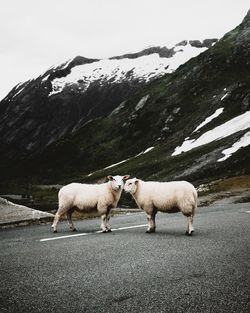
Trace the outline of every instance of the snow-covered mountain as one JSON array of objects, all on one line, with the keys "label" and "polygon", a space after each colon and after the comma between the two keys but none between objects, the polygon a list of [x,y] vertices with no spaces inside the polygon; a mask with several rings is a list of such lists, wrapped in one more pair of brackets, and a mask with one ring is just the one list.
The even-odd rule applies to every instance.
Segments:
[{"label": "snow-covered mountain", "polygon": [[151,47],[135,53],[112,57],[108,59],[92,59],[78,56],[61,64],[52,67],[35,79],[19,84],[0,102],[0,142],[3,147],[23,153],[37,153],[42,151],[48,146],[62,137],[79,129],[86,123],[98,117],[104,116],[114,110],[136,92],[152,81],[174,71],[179,66],[191,58],[196,56],[210,47],[218,40],[215,39],[207,39],[203,41],[183,41],[171,48],[163,47]]},{"label": "snow-covered mountain", "polygon": [[33,81],[17,86],[0,104],[0,152],[2,159],[0,170],[6,180],[10,177],[30,176],[38,181],[55,182],[75,179],[89,181],[97,180],[111,173],[126,173],[146,179],[168,180],[187,179],[197,183],[227,176],[250,174],[249,132],[250,128],[250,10],[242,23],[217,42],[212,40],[182,42],[170,49],[163,47],[151,47],[139,52],[118,56],[105,60],[89,59],[77,57],[49,70]]},{"label": "snow-covered mountain", "polygon": [[[94,82],[98,82],[100,84],[104,84],[108,82],[115,83],[119,83],[126,80],[136,80],[146,82],[172,72],[191,58],[196,56],[205,50],[217,41],[216,39],[211,39],[209,40],[205,40],[205,44],[199,41],[182,41],[174,47],[170,49],[163,47],[152,47],[144,50],[139,53],[129,54],[122,56],[114,57],[107,59],[97,60],[91,63],[79,65],[72,68],[68,75],[51,80],[52,84],[52,90],[49,95],[50,96],[61,92],[67,88],[77,86],[79,92],[83,92],[87,90],[90,85]],[[65,70],[72,60],[70,60],[61,68]],[[50,77],[48,75],[42,79],[44,81]]]}]

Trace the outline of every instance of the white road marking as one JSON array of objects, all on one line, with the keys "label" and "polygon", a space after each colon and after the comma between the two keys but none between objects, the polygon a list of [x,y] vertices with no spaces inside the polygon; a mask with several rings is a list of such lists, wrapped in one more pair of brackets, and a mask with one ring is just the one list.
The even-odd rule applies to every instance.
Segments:
[{"label": "white road marking", "polygon": [[250,211],[245,211],[246,213],[250,213]]},{"label": "white road marking", "polygon": [[[46,238],[38,240],[41,242],[56,240],[69,238],[74,237],[84,236],[96,234],[101,233],[103,232],[100,229],[99,231],[88,233],[81,233],[77,234],[69,235],[54,237]],[[112,232],[117,231],[136,228],[143,227],[149,226],[146,224],[141,224],[143,225],[138,225],[123,227],[118,228],[114,229],[112,229]]]}]

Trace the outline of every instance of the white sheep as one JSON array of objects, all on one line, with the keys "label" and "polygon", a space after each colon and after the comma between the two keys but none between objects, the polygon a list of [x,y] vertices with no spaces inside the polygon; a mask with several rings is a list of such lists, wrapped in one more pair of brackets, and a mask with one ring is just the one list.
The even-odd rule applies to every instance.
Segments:
[{"label": "white sheep", "polygon": [[107,232],[111,231],[110,225],[108,223],[110,216],[110,209],[116,207],[121,195],[124,185],[125,180],[129,179],[129,175],[121,176],[116,176],[108,176],[109,182],[101,184],[90,184],[72,183],[65,186],[60,189],[58,196],[59,207],[54,219],[52,226],[54,232],[57,232],[57,224],[60,218],[64,214],[66,214],[70,228],[74,231],[77,229],[74,226],[71,218],[72,214],[75,210],[82,212],[98,212],[101,216],[102,221],[101,228],[103,232]]},{"label": "white sheep", "polygon": [[136,202],[139,208],[143,209],[146,212],[148,220],[148,226],[147,233],[155,232],[156,225],[155,224],[155,216],[158,211],[169,213],[175,213],[180,211],[188,218],[188,226],[186,234],[191,236],[194,230],[192,223],[196,208],[197,208],[197,192],[193,185],[186,181],[166,182],[144,181],[134,178],[126,181],[124,188],[124,190],[132,195]]}]

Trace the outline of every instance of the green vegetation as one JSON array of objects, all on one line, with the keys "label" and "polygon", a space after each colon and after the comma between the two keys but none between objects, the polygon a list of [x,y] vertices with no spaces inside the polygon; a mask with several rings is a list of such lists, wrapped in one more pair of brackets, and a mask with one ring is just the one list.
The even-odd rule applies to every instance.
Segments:
[{"label": "green vegetation", "polygon": [[[250,173],[250,158],[249,147],[240,150],[224,162],[216,162],[221,155],[221,151],[240,138],[243,133],[238,133],[221,140],[202,146],[175,157],[171,156],[175,148],[182,143],[205,118],[215,112],[216,108],[224,107],[224,112],[210,123],[202,128],[200,132],[192,135],[193,139],[198,138],[201,134],[250,109],[250,50],[248,46],[247,36],[241,37],[242,25],[227,34],[216,44],[208,50],[181,66],[173,74],[165,76],[152,82],[128,100],[119,113],[97,118],[83,126],[75,132],[50,145],[42,154],[21,156],[16,162],[5,160],[0,169],[5,181],[18,181],[23,186],[28,183],[33,185],[37,184],[66,183],[71,181],[92,182],[103,180],[107,174],[130,174],[144,179],[158,180],[187,179],[196,184],[230,176],[245,175]],[[146,95],[150,96],[142,109],[135,110],[136,104]],[[129,158],[127,162],[105,170],[105,167]],[[156,147],[151,152],[135,157],[139,153],[152,146]],[[38,197],[49,199],[49,195],[39,191]],[[227,91],[227,97],[220,101]],[[92,171],[94,175],[88,176]]]}]

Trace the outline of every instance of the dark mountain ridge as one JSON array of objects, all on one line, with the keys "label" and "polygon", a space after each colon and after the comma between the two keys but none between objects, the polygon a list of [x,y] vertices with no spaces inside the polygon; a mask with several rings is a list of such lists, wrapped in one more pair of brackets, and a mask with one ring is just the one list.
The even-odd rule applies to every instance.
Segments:
[{"label": "dark mountain ridge", "polygon": [[201,48],[205,48],[203,47],[209,48],[215,43],[219,40],[214,38],[215,39],[206,39],[202,41],[198,40],[184,40],[175,45],[175,47],[168,49],[168,48],[164,46],[165,47],[156,46],[158,47],[151,47],[144,49],[141,51],[137,53],[124,54],[124,55],[112,57],[109,59],[119,59],[128,58],[132,59],[151,54],[156,53],[161,57],[163,57],[167,58],[171,57],[176,53],[175,48],[176,47],[181,46],[185,46],[189,43],[192,47]]},{"label": "dark mountain ridge", "polygon": [[[16,85],[0,103],[0,139],[2,162],[18,164],[22,160],[41,153],[51,144],[74,132],[93,119],[106,115],[119,106],[124,104],[127,99],[151,81],[168,72],[168,62],[172,61],[174,55],[161,56],[159,52],[165,49],[173,51],[175,55],[182,53],[185,46],[189,45],[188,41],[182,41],[175,50],[164,47],[160,49],[157,47],[144,50],[140,53],[133,55],[134,60],[130,70],[126,65],[123,69],[126,56],[121,56],[121,61],[109,59],[113,68],[111,73],[107,67],[103,75],[96,75],[102,66],[105,70],[107,60],[93,59],[78,56],[60,65],[53,67],[35,79]],[[68,78],[82,66],[86,67],[76,80]],[[146,66],[151,65],[145,72],[140,73],[142,65]],[[151,60],[151,56],[155,55],[158,50],[158,59]],[[201,46],[192,53],[199,54]],[[93,67],[87,76],[89,65]],[[61,84],[65,78],[66,82],[62,88]],[[142,57],[150,57],[142,62]],[[117,80],[117,75],[120,69],[120,76]],[[153,68],[161,66],[161,70]],[[216,40],[210,39],[211,43]]]},{"label": "dark mountain ridge", "polygon": [[[197,142],[210,131],[216,132],[216,128],[248,113],[250,106],[250,15],[249,11],[242,23],[206,51],[182,65],[173,73],[152,80],[142,85],[138,84],[129,95],[98,115],[92,114],[88,120],[79,120],[81,114],[77,113],[78,120],[73,116],[80,110],[75,97],[71,96],[71,84],[59,93],[51,96],[49,104],[44,100],[43,105],[47,109],[53,105],[58,115],[58,121],[63,122],[68,114],[72,124],[49,144],[39,143],[46,149],[29,154],[14,144],[2,144],[1,152],[4,160],[1,167],[1,172],[5,179],[25,176],[30,180],[49,183],[60,181],[95,181],[110,173],[126,173],[147,179],[188,179],[198,183],[225,176],[249,174],[250,154],[248,145],[239,149],[224,161],[218,161],[223,155],[223,151],[233,146],[249,133],[249,127],[240,125],[236,131],[195,147],[177,155],[173,155],[177,147],[181,147],[190,137],[193,142]],[[219,109],[223,109],[218,116],[195,132],[196,127]],[[94,107],[91,96],[86,104],[90,110]],[[98,94],[91,94],[98,103],[99,95],[103,97],[103,90]],[[29,112],[31,117],[40,110],[34,106],[34,112]],[[8,98],[1,103],[0,110],[7,104]],[[39,93],[40,98],[43,91],[48,99],[48,92],[43,89]],[[54,128],[58,127],[53,115]],[[26,115],[24,100],[22,109]],[[50,85],[48,79],[42,83]],[[66,98],[68,102],[61,99],[62,95]],[[20,134],[22,127],[16,131]],[[2,133],[9,134],[1,128]],[[45,131],[49,129],[47,123]]]}]

